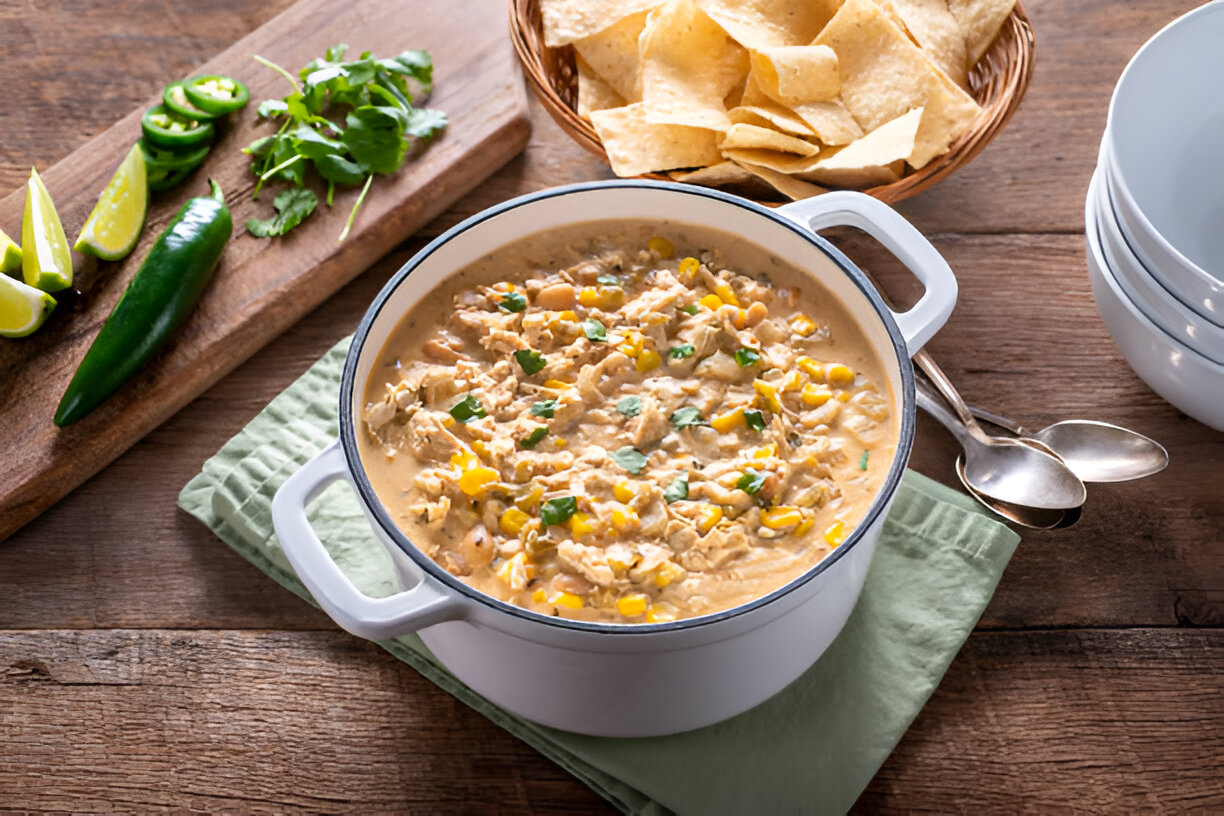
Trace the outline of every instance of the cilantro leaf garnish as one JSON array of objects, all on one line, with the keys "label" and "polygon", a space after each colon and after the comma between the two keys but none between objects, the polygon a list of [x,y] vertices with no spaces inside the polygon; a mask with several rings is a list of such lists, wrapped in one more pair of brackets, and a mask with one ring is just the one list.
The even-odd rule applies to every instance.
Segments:
[{"label": "cilantro leaf garnish", "polygon": [[695,304],[690,304],[685,306],[681,307],[681,311],[682,311],[690,315],[694,315],[698,313],[701,309]]},{"label": "cilantro leaf garnish", "polygon": [[764,417],[761,411],[754,409],[745,409],[743,413],[746,424],[751,428],[758,432],[762,432],[766,426]]},{"label": "cilantro leaf garnish", "polygon": [[508,312],[515,313],[524,311],[527,305],[525,296],[517,292],[510,292],[503,295],[498,302],[498,307]]},{"label": "cilantro leaf garnish", "polygon": [[619,286],[621,285],[621,281],[618,276],[610,274],[602,274],[597,277],[597,282],[604,285]]},{"label": "cilantro leaf garnish", "polygon": [[540,401],[533,403],[530,408],[531,414],[545,418],[553,418],[556,409],[558,405],[558,400],[554,399],[547,399],[549,400]]},{"label": "cilantro leaf garnish", "polygon": [[616,403],[616,410],[627,418],[632,418],[640,414],[642,406],[641,398],[635,396],[626,396]]},{"label": "cilantro leaf garnish", "polygon": [[743,347],[736,351],[734,357],[737,363],[741,367],[747,367],[755,364],[759,362],[761,358],[760,353],[753,349],[747,347]]},{"label": "cilantro leaf garnish", "polygon": [[513,356],[526,374],[532,375],[543,369],[548,364],[543,354],[533,349],[522,349],[514,352]]},{"label": "cilantro leaf garnish", "polygon": [[705,420],[698,408],[690,406],[684,406],[673,412],[670,417],[670,421],[677,430],[686,427],[705,424]]},{"label": "cilantro leaf garnish", "polygon": [[593,318],[588,318],[583,321],[582,325],[585,336],[592,342],[602,342],[607,340],[606,328],[602,322]]},{"label": "cilantro leaf garnish", "polygon": [[695,350],[694,345],[686,343],[672,348],[667,353],[673,359],[682,359],[690,357],[694,354]]},{"label": "cilantro leaf garnish", "polygon": [[545,426],[537,426],[529,435],[520,441],[521,446],[528,449],[533,448],[548,434],[549,429]]},{"label": "cilantro leaf garnish", "polygon": [[689,494],[689,474],[686,472],[676,478],[665,488],[664,493],[665,501],[669,504],[679,500],[687,499]]},{"label": "cilantro leaf garnish", "polygon": [[268,219],[249,219],[246,225],[248,232],[257,237],[267,237],[284,234],[297,225],[315,210],[318,200],[314,192],[306,188],[289,188],[278,193],[274,200],[274,207],[278,214]]},{"label": "cilantro leaf garnish", "polygon": [[569,496],[547,500],[541,506],[541,520],[546,525],[554,525],[561,524],[570,519],[577,510],[577,502],[575,497]]},{"label": "cilantro leaf garnish", "polygon": [[625,446],[609,454],[610,458],[617,464],[634,475],[640,474],[644,468],[647,462],[647,457],[632,446]]},{"label": "cilantro leaf garnish", "polygon": [[863,471],[867,469],[868,460],[869,456],[869,451],[864,450],[860,459],[859,464],[859,469]]},{"label": "cilantro leaf garnish", "polygon": [[763,485],[768,473],[755,470],[754,468],[748,467],[743,473],[736,483],[736,487],[751,495],[757,494]]},{"label": "cilantro leaf garnish", "polygon": [[475,396],[469,393],[465,398],[457,403],[449,409],[450,415],[457,421],[463,423],[467,423],[479,418],[487,417],[487,413],[481,404]]}]

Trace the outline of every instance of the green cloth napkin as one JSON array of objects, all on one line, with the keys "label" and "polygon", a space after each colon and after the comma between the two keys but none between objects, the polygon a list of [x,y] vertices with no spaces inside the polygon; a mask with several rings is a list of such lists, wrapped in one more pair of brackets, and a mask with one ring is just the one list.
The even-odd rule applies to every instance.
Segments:
[{"label": "green cloth napkin", "polygon": [[[518,718],[489,703],[451,676],[414,635],[386,641],[380,645],[446,690],[561,765],[623,811],[633,814],[841,813],[851,807],[929,697],[986,606],[1019,539],[1010,529],[988,517],[968,498],[913,472],[907,472],[884,529],[861,596],[843,632],[816,664],[783,692],[748,712],[718,724],[679,735],[641,739],[594,738],[550,729]],[[273,535],[271,501],[276,488],[305,461],[336,438],[339,382],[348,339],[339,343],[224,446],[182,490],[178,505],[208,525],[220,538],[287,589],[310,601]],[[310,507],[310,518],[339,566],[366,593],[380,598],[397,590],[391,558],[372,535],[351,489],[341,483],[329,487]]]}]

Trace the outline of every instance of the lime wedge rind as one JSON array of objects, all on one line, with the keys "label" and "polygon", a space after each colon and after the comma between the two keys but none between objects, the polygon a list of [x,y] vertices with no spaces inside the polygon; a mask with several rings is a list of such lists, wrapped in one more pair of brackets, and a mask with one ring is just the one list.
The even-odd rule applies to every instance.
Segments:
[{"label": "lime wedge rind", "polygon": [[129,152],[119,166],[85,222],[73,248],[78,251],[108,261],[117,261],[127,256],[135,247],[142,231],[147,213],[148,197],[147,170],[143,152],[137,143]]},{"label": "lime wedge rind", "polygon": [[0,274],[14,274],[20,271],[22,267],[22,253],[19,245],[6,234],[0,230]]},{"label": "lime wedge rind", "polygon": [[58,291],[72,286],[73,276],[72,261],[68,243],[60,219],[48,192],[36,170],[32,169],[27,189],[22,228],[22,270],[25,283],[47,292]]},{"label": "lime wedge rind", "polygon": [[0,337],[17,338],[28,336],[41,327],[56,306],[56,300],[48,293],[5,275],[0,275]]}]

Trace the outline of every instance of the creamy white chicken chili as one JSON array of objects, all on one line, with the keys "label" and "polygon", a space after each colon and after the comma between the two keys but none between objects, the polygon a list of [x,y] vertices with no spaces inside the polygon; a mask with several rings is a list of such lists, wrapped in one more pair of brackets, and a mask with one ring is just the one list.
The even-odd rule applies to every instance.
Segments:
[{"label": "creamy white chicken chili", "polygon": [[384,506],[413,543],[445,569],[482,592],[521,607],[574,619],[628,623],[669,621],[731,608],[768,593],[804,573],[845,540],[861,521],[892,465],[898,438],[893,395],[882,364],[845,306],[806,276],[763,250],[725,233],[681,224],[621,221],[584,224],[524,238],[463,269],[418,304],[388,339],[365,389],[364,426],[358,436],[364,469]]}]

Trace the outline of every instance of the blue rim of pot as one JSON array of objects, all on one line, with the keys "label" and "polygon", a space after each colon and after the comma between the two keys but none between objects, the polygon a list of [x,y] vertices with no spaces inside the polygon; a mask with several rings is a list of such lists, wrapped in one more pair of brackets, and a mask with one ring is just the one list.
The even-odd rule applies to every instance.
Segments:
[{"label": "blue rim of pot", "polygon": [[[556,187],[518,197],[481,211],[442,233],[411,258],[396,272],[374,299],[357,328],[347,354],[340,389],[339,423],[341,443],[352,479],[362,499],[387,534],[423,572],[464,597],[499,612],[531,622],[573,631],[632,636],[710,626],[755,611],[799,589],[833,566],[860,541],[864,532],[880,520],[888,499],[898,489],[912,448],[916,422],[913,368],[904,339],[881,295],[854,263],[820,235],[754,202],[712,189],[650,180],[609,180]],[[805,239],[827,255],[865,296],[888,331],[901,375],[901,424],[896,452],[888,474],[862,521],[845,541],[808,570],[782,586],[748,602],[710,614],[663,623],[609,623],[577,620],[543,614],[499,600],[478,590],[446,571],[416,546],[394,522],[367,477],[358,452],[355,424],[351,409],[358,360],[375,321],[395,290],[434,252],[467,231],[506,212],[546,199],[606,189],[652,189],[718,200],[767,219]]]}]

